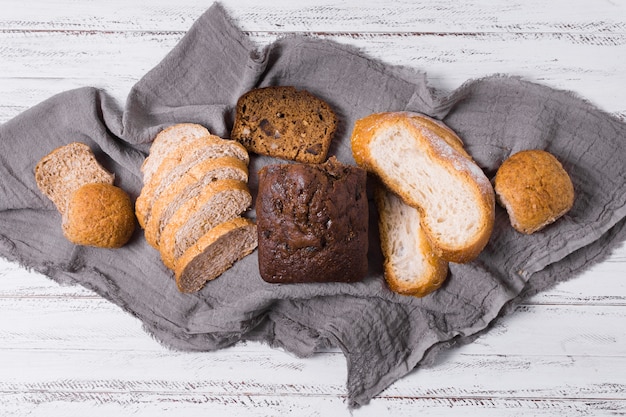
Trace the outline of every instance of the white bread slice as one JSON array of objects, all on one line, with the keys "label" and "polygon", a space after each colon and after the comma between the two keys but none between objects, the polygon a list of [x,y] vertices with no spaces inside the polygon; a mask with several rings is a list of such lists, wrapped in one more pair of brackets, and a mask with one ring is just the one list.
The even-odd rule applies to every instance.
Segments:
[{"label": "white bread slice", "polygon": [[375,192],[375,199],[379,216],[379,227],[382,251],[384,259],[384,277],[390,289],[400,294],[422,297],[432,292],[440,287],[446,279],[448,270],[448,263],[434,253],[426,236],[421,227],[419,210],[404,203],[401,198],[389,191],[383,186],[378,186]]},{"label": "white bread slice", "polygon": [[215,181],[203,187],[198,198],[188,199],[174,213],[163,227],[158,245],[163,262],[168,268],[174,269],[177,257],[178,258],[203,235],[218,224],[239,216],[251,206],[252,198],[245,182],[234,180],[227,179]]},{"label": "white bread slice", "polygon": [[462,263],[475,259],[487,243],[493,229],[495,206],[495,200],[493,188],[489,180],[478,166],[461,147],[462,141],[449,128],[443,128],[441,123],[421,114],[405,112],[375,113],[359,120],[355,124],[351,139],[353,155],[357,164],[378,176],[389,189],[397,194],[408,204],[419,209],[422,216],[421,224],[435,252],[447,261]]},{"label": "white bread slice", "polygon": [[157,246],[160,239],[160,235],[165,225],[169,223],[171,217],[187,200],[200,198],[200,193],[207,191],[207,186],[219,180],[231,179],[243,182],[248,182],[248,168],[241,160],[232,157],[208,158],[196,164],[159,194],[155,200],[145,228],[145,237],[153,246]]},{"label": "white bread slice", "polygon": [[98,162],[90,147],[83,143],[73,142],[55,149],[39,161],[35,168],[35,179],[38,187],[55,205],[61,214],[65,214],[70,196],[83,185],[94,183],[104,183],[113,185],[115,176],[104,169]]},{"label": "white bread slice", "polygon": [[199,162],[207,159],[228,156],[239,159],[245,164],[249,164],[249,156],[247,151],[242,145],[235,141],[221,138],[211,135],[193,139],[172,149],[165,156],[158,166],[157,170],[148,179],[144,178],[144,185],[141,192],[136,201],[135,208],[137,218],[141,227],[145,228],[150,216],[151,209],[155,200],[160,194],[164,190],[186,173],[190,168]]},{"label": "white bread slice", "polygon": [[256,225],[250,220],[241,217],[237,217],[226,222],[220,224],[211,229],[186,250],[177,263],[175,274],[177,286],[180,292],[191,293],[200,290],[207,281],[214,279],[230,268],[236,262],[254,251],[257,246],[258,240]]},{"label": "white bread slice", "polygon": [[165,155],[171,151],[172,149],[185,143],[204,136],[209,136],[210,132],[205,127],[198,124],[190,123],[182,123],[170,126],[164,129],[156,136],[151,145],[149,155],[144,161],[141,168],[144,178],[144,180],[148,180],[157,169]]}]

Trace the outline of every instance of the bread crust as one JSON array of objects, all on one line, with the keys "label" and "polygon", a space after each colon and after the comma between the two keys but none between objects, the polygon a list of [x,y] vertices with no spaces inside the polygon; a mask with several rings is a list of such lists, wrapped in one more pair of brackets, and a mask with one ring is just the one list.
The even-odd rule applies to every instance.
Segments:
[{"label": "bread crust", "polygon": [[[358,165],[377,175],[388,188],[399,196],[408,204],[420,210],[422,217],[422,226],[435,252],[447,261],[459,263],[469,262],[477,257],[487,244],[492,233],[495,216],[495,197],[492,185],[482,171],[464,150],[459,150],[462,145],[461,139],[450,129],[441,123],[424,115],[408,112],[387,112],[372,114],[356,121],[351,139],[353,155]],[[461,178],[470,188],[481,214],[478,231],[472,239],[459,246],[452,246],[437,238],[428,223],[429,213],[424,210],[423,205],[406,187],[402,179],[390,175],[381,168],[380,162],[373,157],[370,150],[370,143],[378,132],[388,128],[401,128],[410,133],[422,151],[446,169],[451,175]],[[400,154],[397,163],[411,163]],[[442,143],[449,145],[447,149]]]},{"label": "bread crust", "polygon": [[554,222],[568,212],[573,207],[575,195],[573,184],[568,174],[555,156],[544,150],[534,149],[519,152],[507,158],[499,168],[494,179],[494,184],[498,203],[506,209],[512,226],[518,231],[525,234],[532,234]]},{"label": "bread crust", "polygon": [[67,205],[67,210],[63,216],[62,226],[65,237],[74,244],[106,248],[119,248],[128,242],[135,229],[135,218],[132,203],[127,193],[121,189],[113,185],[105,183],[90,183],[84,185],[72,193]]},{"label": "bread crust", "polygon": [[[178,259],[175,270],[176,283],[179,291],[186,293],[192,293],[201,289],[207,281],[214,279],[230,268],[234,262],[252,253],[257,245],[257,234],[256,225],[250,220],[239,216],[231,220],[221,223],[210,230],[193,245],[187,249],[183,255]],[[235,252],[226,257],[222,256],[218,259],[210,260],[218,268],[211,274],[202,274],[202,277],[186,277],[186,271],[192,263],[202,257],[207,249],[221,242],[222,244],[229,243]]]}]

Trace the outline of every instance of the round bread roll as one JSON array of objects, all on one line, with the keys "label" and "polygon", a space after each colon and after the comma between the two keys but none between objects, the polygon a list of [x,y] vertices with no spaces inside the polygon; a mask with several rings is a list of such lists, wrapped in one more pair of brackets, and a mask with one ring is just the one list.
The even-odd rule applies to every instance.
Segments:
[{"label": "round bread roll", "polygon": [[65,237],[73,243],[80,245],[108,248],[119,248],[129,241],[135,228],[135,221],[134,210],[130,199],[126,192],[119,188],[110,184],[102,183],[90,183],[82,186],[72,193],[68,201],[67,208],[63,216],[63,230]]},{"label": "round bread roll", "polygon": [[512,226],[518,231],[525,234],[531,234],[552,223],[569,211],[573,205],[574,199],[574,189],[571,179],[558,160],[549,152],[541,150],[528,150],[514,154],[506,160],[497,171],[494,183],[497,200],[507,211]]}]

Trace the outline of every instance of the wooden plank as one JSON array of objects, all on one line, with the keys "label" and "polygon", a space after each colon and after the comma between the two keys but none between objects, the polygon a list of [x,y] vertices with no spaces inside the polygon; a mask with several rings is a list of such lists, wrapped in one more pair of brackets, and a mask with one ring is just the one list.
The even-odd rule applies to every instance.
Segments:
[{"label": "wooden plank", "polygon": [[[453,0],[426,0],[418,2],[403,0],[388,2],[365,2],[357,0],[347,0],[340,3],[328,0],[311,0],[304,3],[287,0],[276,0],[270,3],[260,3],[253,0],[222,1],[226,8],[247,31],[279,31],[334,32],[340,30],[348,31],[461,33],[474,32],[558,32],[603,33],[625,32],[623,17],[626,9],[623,2],[590,2],[583,0],[557,0],[548,3],[540,0],[493,1],[477,0],[460,3]],[[185,31],[211,4],[200,0],[180,0],[174,5],[168,0],[138,1],[110,0],[106,4],[65,0],[56,0],[53,4],[45,0],[3,0],[3,12],[0,18],[0,30],[75,30],[134,31],[156,30]]]},{"label": "wooden plank", "polygon": [[[58,353],[44,350],[32,352],[10,351],[0,356],[0,365],[11,377],[0,381],[0,400],[9,408],[18,404],[20,410],[37,411],[47,403],[54,403],[58,409],[80,403],[82,408],[122,405],[125,410],[135,410],[139,405],[156,407],[155,412],[172,400],[177,410],[201,405],[215,407],[228,405],[245,412],[248,408],[263,407],[263,412],[284,411],[299,404],[307,411],[320,411],[314,406],[329,407],[323,415],[348,415],[345,406],[345,369],[335,355],[326,354],[303,360],[284,355],[241,357],[226,351],[216,353],[213,360],[206,360],[207,354],[171,354],[160,356],[157,361],[152,353],[71,351]],[[576,413],[624,409],[626,401],[626,382],[621,371],[626,368],[626,358],[523,356],[498,357],[457,353],[447,357],[445,363],[422,369],[397,382],[378,396],[360,415],[376,415],[382,405],[387,412],[394,409],[415,412],[414,407],[466,409],[471,412],[486,409],[495,413],[509,407],[519,413],[536,409],[538,413],[561,412],[570,409]],[[246,365],[232,368],[235,360]]]},{"label": "wooden plank", "polygon": [[[626,105],[623,98],[626,93],[626,34],[605,35],[601,34],[590,37],[563,37],[558,34],[468,34],[449,36],[433,34],[419,34],[396,36],[372,33],[355,36],[337,34],[319,36],[353,45],[369,56],[383,60],[389,64],[409,66],[428,73],[430,86],[447,91],[453,90],[468,80],[499,73],[519,76],[557,88],[571,90],[622,119],[626,113]],[[93,86],[105,89],[123,104],[132,85],[163,58],[176,44],[182,35],[177,33],[109,33],[57,32],[42,34],[38,32],[21,32],[17,34],[0,32],[0,114],[0,122],[4,122],[29,107],[61,91],[82,86]],[[269,44],[277,35],[254,33],[251,38],[260,45]],[[510,44],[516,44],[515,50],[511,50]],[[607,43],[600,47],[595,43]]]},{"label": "wooden plank", "polygon": [[[149,350],[162,351],[162,347],[145,334],[139,321],[116,306],[99,297],[62,296],[40,297],[9,296],[0,298],[0,350],[39,349]],[[626,356],[626,327],[618,324],[626,322],[626,307],[611,305],[527,305],[518,306],[513,313],[497,321],[488,332],[466,348],[472,353],[503,355],[539,354],[568,355]]]}]

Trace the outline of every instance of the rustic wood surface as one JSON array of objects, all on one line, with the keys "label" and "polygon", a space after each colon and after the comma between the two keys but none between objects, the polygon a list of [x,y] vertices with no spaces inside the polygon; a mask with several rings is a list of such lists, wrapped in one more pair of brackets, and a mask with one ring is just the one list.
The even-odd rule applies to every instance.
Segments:
[{"label": "rustic wood surface", "polygon": [[[0,416],[111,416],[136,415],[349,416],[345,393],[346,364],[341,352],[329,351],[304,360],[259,344],[249,343],[210,354],[172,352],[162,347],[143,331],[139,322],[115,306],[81,287],[66,287],[0,259]],[[260,46],[286,33],[304,33],[355,45],[373,57],[427,71],[433,87],[452,90],[467,80],[495,73],[512,74],[559,88],[571,90],[621,119],[626,117],[626,1],[544,0],[455,1],[439,0],[373,2],[364,0],[294,2],[290,0],[259,2],[249,0],[223,0],[224,6]],[[369,405],[351,413],[355,416],[461,416],[567,416],[626,415],[626,246],[622,245],[609,259],[574,278],[526,301],[472,344],[443,353],[432,366],[420,368],[387,389]],[[196,18],[210,6],[209,0],[117,0],[105,1],[49,0],[0,0],[0,124],[55,93],[82,86],[103,87],[122,103],[131,86],[176,44]]]}]

